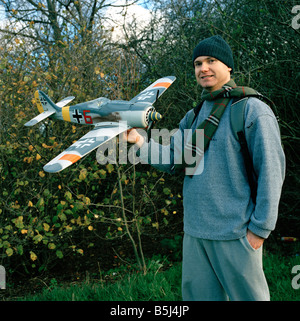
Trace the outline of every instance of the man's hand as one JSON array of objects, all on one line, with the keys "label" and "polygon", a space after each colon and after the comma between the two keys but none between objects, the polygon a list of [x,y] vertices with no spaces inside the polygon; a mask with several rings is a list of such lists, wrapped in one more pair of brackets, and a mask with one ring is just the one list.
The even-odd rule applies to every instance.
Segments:
[{"label": "man's hand", "polygon": [[133,144],[139,145],[137,146],[141,147],[143,145],[144,141],[144,137],[138,133],[139,132],[135,129],[133,128],[123,133],[122,138],[123,140]]},{"label": "man's hand", "polygon": [[251,248],[258,249],[263,245],[264,239],[250,231],[249,229],[247,232],[247,237],[249,244],[253,247]]}]

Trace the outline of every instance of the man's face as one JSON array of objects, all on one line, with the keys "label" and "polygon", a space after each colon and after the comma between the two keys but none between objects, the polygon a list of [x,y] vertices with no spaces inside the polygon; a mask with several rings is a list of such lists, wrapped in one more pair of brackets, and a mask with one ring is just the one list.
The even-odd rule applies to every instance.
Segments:
[{"label": "man's face", "polygon": [[219,89],[226,83],[230,80],[230,72],[232,69],[227,66],[219,60],[215,58],[207,56],[200,56],[195,59],[194,63],[196,80],[200,86],[207,90],[211,92]]}]

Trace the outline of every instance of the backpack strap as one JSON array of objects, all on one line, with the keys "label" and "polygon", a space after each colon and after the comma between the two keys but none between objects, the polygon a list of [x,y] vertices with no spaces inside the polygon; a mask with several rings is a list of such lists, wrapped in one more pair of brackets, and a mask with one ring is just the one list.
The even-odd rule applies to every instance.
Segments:
[{"label": "backpack strap", "polygon": [[244,131],[239,131],[238,133],[237,131],[238,139],[238,140],[240,144],[245,166],[246,171],[249,185],[251,190],[251,197],[254,204],[256,203],[257,189],[257,182],[256,175],[254,169],[252,160],[250,155],[245,136]]},{"label": "backpack strap", "polygon": [[249,185],[251,189],[251,197],[254,204],[256,203],[257,189],[257,176],[254,170],[252,159],[250,155],[245,135],[244,124],[245,126],[245,108],[249,97],[254,97],[259,99],[265,102],[273,111],[278,122],[280,121],[277,111],[276,105],[271,100],[264,96],[260,94],[256,95],[247,95],[247,97],[241,99],[239,98],[234,98],[231,106],[231,114],[230,116],[231,120],[231,124],[235,138],[239,141],[244,161],[248,179]]},{"label": "backpack strap", "polygon": [[246,171],[249,185],[251,190],[251,197],[254,204],[256,203],[257,189],[257,180],[253,165],[252,159],[250,155],[245,135],[244,126],[244,119],[245,109],[249,96],[241,99],[234,99],[231,106],[230,105],[231,110],[231,114],[230,116],[231,120],[231,124],[233,131],[234,135],[240,144],[241,148],[241,152],[243,156]]},{"label": "backpack strap", "polygon": [[195,107],[194,106],[193,112],[191,112],[187,121],[187,129],[190,129],[191,128],[193,123],[197,117],[201,109],[204,102],[203,100],[200,104]]},{"label": "backpack strap", "polygon": [[241,131],[244,132],[244,115],[245,109],[248,99],[248,97],[247,97],[240,99],[234,98],[232,103],[230,107],[231,108],[230,115],[231,120],[231,124],[235,138],[239,140],[238,134],[237,133]]}]

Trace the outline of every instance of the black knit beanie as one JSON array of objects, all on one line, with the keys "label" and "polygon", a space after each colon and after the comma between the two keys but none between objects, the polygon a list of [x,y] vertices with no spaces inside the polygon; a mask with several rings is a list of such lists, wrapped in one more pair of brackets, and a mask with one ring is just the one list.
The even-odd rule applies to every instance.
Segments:
[{"label": "black knit beanie", "polygon": [[217,35],[205,39],[200,42],[195,48],[193,52],[193,65],[195,60],[195,59],[200,56],[210,56],[216,58],[232,69],[231,73],[233,73],[234,69],[234,64],[232,52],[230,47],[221,36]]}]

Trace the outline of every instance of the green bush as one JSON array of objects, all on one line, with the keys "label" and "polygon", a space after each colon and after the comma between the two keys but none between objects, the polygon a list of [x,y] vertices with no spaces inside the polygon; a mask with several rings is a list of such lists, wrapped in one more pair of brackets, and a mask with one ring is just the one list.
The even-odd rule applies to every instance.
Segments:
[{"label": "green bush", "polygon": [[[23,55],[27,49],[25,45],[19,42],[17,47],[2,52],[0,83],[1,120],[0,133],[0,263],[10,272],[31,273],[49,270],[58,261],[71,255],[85,255],[99,240],[130,239],[133,251],[143,270],[145,265],[143,254],[142,234],[159,235],[161,228],[173,221],[182,201],[173,199],[171,194],[178,195],[178,187],[174,188],[165,182],[164,175],[144,166],[122,165],[115,164],[99,165],[94,152],[73,166],[57,174],[48,174],[43,171],[44,165],[90,129],[65,122],[46,120],[42,125],[31,128],[24,127],[24,123],[36,115],[37,111],[33,95],[37,88],[45,90],[55,101],[71,93],[78,97],[77,102],[86,101],[101,95],[111,98],[121,98],[132,90],[131,98],[141,90],[129,88],[139,80],[139,71],[131,72],[136,58],[128,55],[123,50],[117,51],[113,65],[108,57],[107,62],[93,63],[88,81],[83,85],[85,66],[91,57],[82,53],[86,60],[78,58],[78,51],[86,52],[89,48],[74,40],[69,47],[57,47],[51,48],[49,65],[44,69],[44,53]],[[117,78],[113,80],[113,75],[119,71],[119,63],[125,64]],[[60,56],[57,65],[51,62]],[[57,74],[62,74],[62,79],[57,78]],[[97,54],[102,55],[104,51],[100,50]],[[70,54],[74,58],[70,64]],[[98,96],[92,96],[96,91]]]}]

